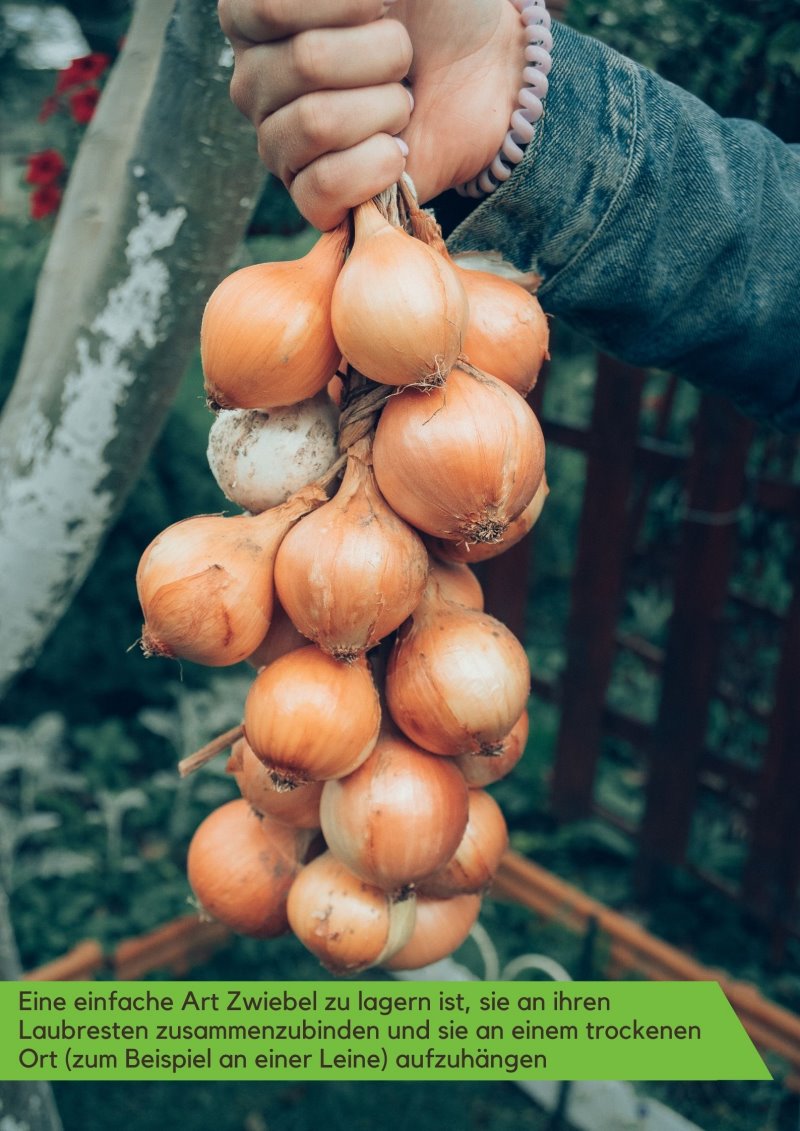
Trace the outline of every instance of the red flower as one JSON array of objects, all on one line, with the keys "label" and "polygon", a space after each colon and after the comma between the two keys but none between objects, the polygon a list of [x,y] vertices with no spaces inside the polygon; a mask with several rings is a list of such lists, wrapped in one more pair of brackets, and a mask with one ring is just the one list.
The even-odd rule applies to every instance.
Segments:
[{"label": "red flower", "polygon": [[94,86],[89,86],[72,95],[69,100],[70,107],[73,119],[79,124],[83,125],[88,123],[93,116],[100,94],[100,89]]},{"label": "red flower", "polygon": [[51,183],[41,185],[31,194],[30,203],[30,215],[35,220],[39,220],[57,211],[61,201],[62,191],[57,185]]},{"label": "red flower", "polygon": [[99,78],[110,64],[110,56],[100,53],[93,53],[88,55],[74,59],[68,67],[59,72],[55,92],[60,93]]},{"label": "red flower", "polygon": [[26,183],[34,185],[47,186],[52,184],[59,179],[65,168],[65,163],[59,152],[53,149],[49,149],[29,155],[27,159],[27,169],[25,177]]}]

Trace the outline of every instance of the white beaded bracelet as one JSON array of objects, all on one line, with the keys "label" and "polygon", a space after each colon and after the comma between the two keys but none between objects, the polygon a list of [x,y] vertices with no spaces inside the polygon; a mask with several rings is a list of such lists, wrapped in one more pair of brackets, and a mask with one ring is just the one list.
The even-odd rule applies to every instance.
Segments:
[{"label": "white beaded bracelet", "polygon": [[525,86],[520,89],[518,97],[520,105],[511,115],[510,128],[497,155],[488,167],[475,178],[456,188],[460,195],[479,199],[489,194],[510,177],[515,165],[522,161],[525,149],[534,136],[534,125],[544,114],[543,102],[548,90],[548,77],[551,67],[552,34],[550,16],[545,6],[545,0],[510,0],[519,11],[525,31],[525,66],[522,73]]}]

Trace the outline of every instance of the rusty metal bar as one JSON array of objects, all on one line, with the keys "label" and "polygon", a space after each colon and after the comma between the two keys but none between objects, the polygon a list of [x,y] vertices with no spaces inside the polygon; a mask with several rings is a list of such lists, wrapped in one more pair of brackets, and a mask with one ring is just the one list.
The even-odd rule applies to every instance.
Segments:
[{"label": "rusty metal bar", "polygon": [[[758,1047],[781,1054],[794,1071],[783,1083],[800,1091],[800,1017],[767,999],[751,984],[732,979],[724,972],[703,965],[620,914],[550,872],[512,851],[503,857],[491,894],[512,899],[545,918],[564,925],[567,929],[583,934],[592,920],[608,941],[606,972],[609,976],[642,975],[654,980],[717,980]],[[186,916],[121,944],[104,961],[104,967],[129,978],[165,968],[182,974],[233,939],[232,934],[218,924],[201,923],[195,916]],[[103,953],[98,943],[91,940],[79,944],[66,955],[23,976],[32,981],[51,980],[54,971],[80,981],[97,972],[97,955]]]},{"label": "rusty metal bar", "polygon": [[511,898],[550,920],[558,922],[574,932],[583,933],[591,920],[596,920],[599,930],[610,942],[608,969],[616,976],[638,974],[654,980],[717,980],[746,1028],[760,1049],[776,1051],[795,1069],[794,1080],[800,1067],[800,1017],[764,998],[753,985],[732,979],[725,972],[707,967],[647,931],[637,924],[527,859],[509,851],[503,859],[492,890],[493,895]]},{"label": "rusty metal bar", "polygon": [[615,633],[627,545],[628,511],[644,372],[600,355],[590,433],[586,477],[567,637],[567,661],[562,683],[562,716],[557,743],[552,782],[552,804],[557,815],[567,820],[590,812],[597,759],[601,746],[603,708],[615,650]]}]

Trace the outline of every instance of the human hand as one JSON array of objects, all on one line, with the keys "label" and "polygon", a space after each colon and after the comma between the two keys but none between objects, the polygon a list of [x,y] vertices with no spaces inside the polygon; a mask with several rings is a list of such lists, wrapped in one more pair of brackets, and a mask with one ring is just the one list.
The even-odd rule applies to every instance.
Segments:
[{"label": "human hand", "polygon": [[[261,160],[285,183],[300,211],[317,227],[328,230],[342,220],[347,210],[397,181],[405,169],[412,176],[421,202],[474,177],[492,160],[502,143],[519,87],[524,37],[517,11],[508,0],[394,0],[317,0],[310,6],[291,0],[219,0],[220,22],[233,47],[236,61],[231,91],[234,102],[256,126]],[[413,92],[414,107],[401,80],[407,76]],[[399,135],[408,148],[407,158],[395,138]]]}]

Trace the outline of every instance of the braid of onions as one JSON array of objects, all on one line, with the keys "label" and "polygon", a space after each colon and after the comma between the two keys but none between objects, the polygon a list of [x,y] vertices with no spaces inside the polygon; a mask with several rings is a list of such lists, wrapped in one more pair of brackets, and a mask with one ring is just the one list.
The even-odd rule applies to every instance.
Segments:
[{"label": "braid of onions", "polygon": [[525,649],[507,628],[483,610],[483,592],[473,566],[513,545],[536,523],[547,493],[541,428],[525,398],[547,353],[547,322],[534,296],[516,282],[453,262],[431,213],[420,211],[409,180],[354,209],[351,218],[294,263],[262,263],[232,273],[211,295],[202,321],[201,352],[212,423],[207,458],[222,494],[240,513],[188,517],[157,536],[142,556],[136,579],[144,616],[141,644],[146,655],[223,666],[247,660],[256,671],[227,769],[242,796],[213,811],[197,829],[189,850],[189,880],[203,912],[239,932],[265,938],[290,930],[329,970],[342,975],[371,968],[414,969],[446,956],[465,941],[508,843],[505,821],[487,789],[512,769],[527,743],[530,675]]}]

